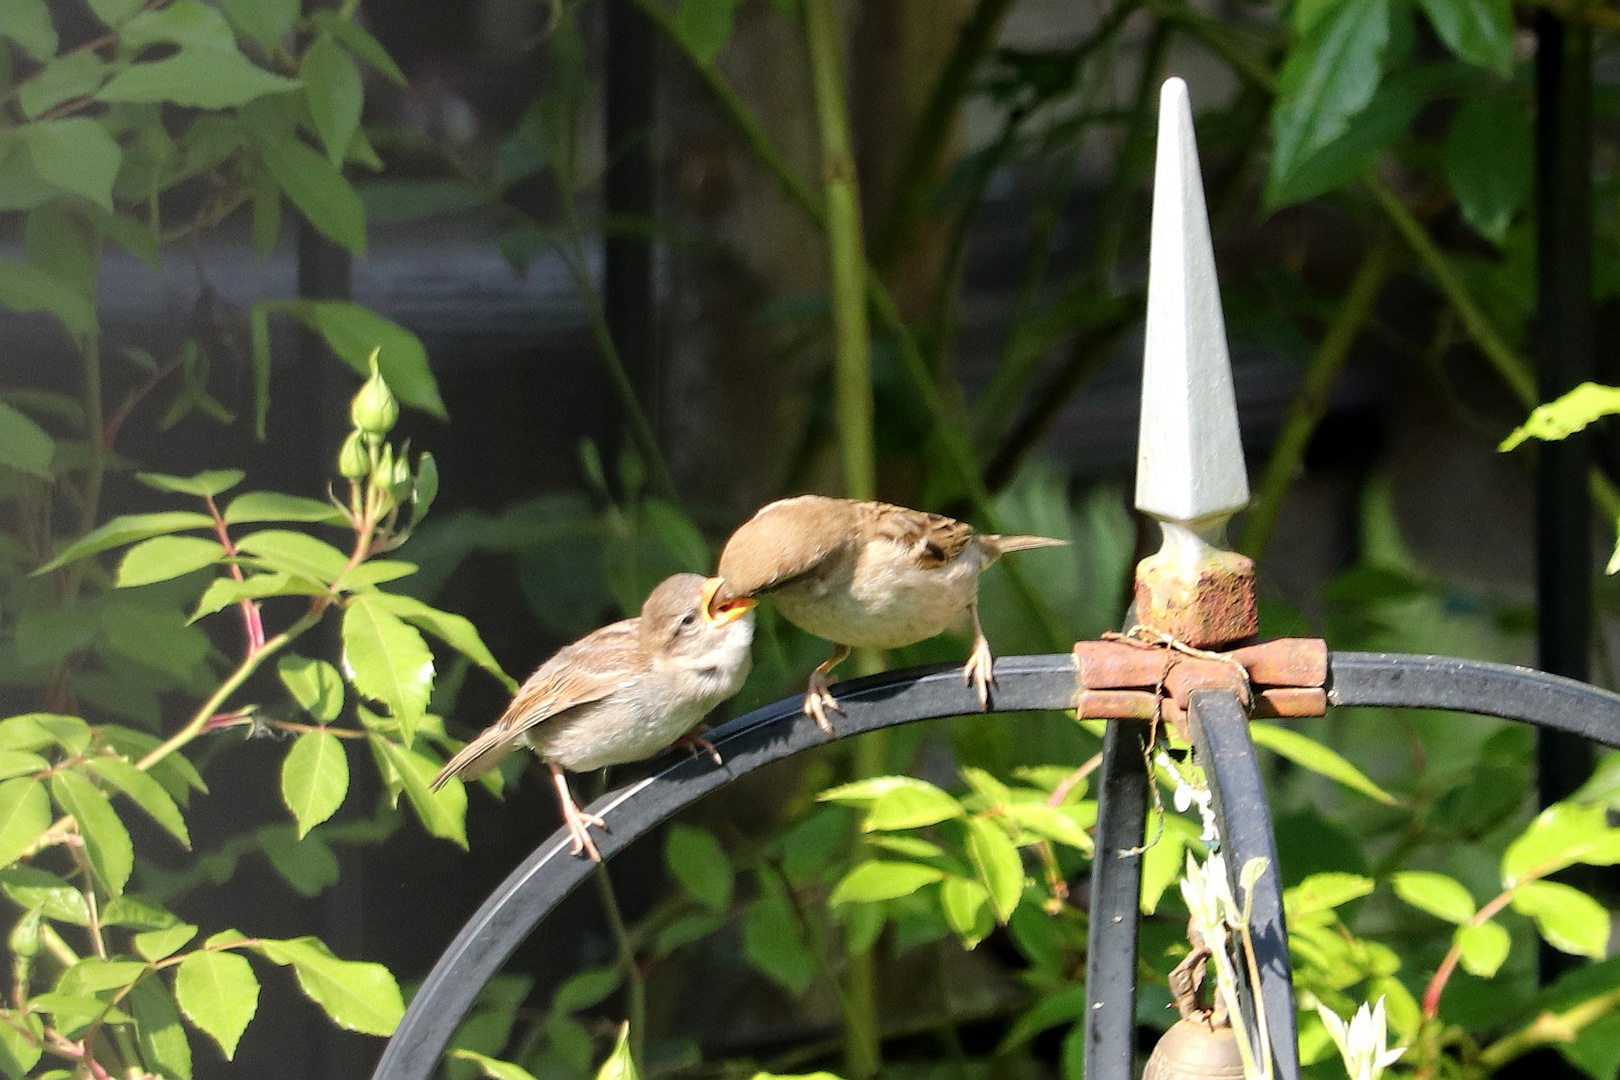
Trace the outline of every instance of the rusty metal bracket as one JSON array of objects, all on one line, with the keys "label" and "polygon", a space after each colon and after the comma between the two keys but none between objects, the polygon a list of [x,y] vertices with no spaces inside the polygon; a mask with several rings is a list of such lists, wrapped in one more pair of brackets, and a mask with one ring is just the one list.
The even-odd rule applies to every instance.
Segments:
[{"label": "rusty metal bracket", "polygon": [[1077,683],[1077,715],[1083,718],[1165,720],[1187,739],[1185,715],[1191,692],[1202,689],[1222,689],[1234,693],[1253,718],[1289,718],[1325,715],[1327,704],[1327,646],[1321,639],[1286,638],[1246,646],[1219,654],[1180,648],[1168,640],[1148,641],[1123,636],[1076,643],[1073,648]]}]

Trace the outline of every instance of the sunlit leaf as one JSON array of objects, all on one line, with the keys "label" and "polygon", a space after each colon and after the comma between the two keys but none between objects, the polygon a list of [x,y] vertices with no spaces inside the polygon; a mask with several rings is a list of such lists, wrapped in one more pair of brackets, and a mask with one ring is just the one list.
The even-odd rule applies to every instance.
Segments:
[{"label": "sunlit leaf", "polygon": [[45,787],[40,781],[30,778],[19,778],[0,782],[0,866],[9,866],[47,830],[51,823],[50,801]]},{"label": "sunlit leaf", "polygon": [[1600,959],[1605,956],[1610,935],[1610,917],[1606,908],[1594,898],[1571,886],[1551,881],[1527,881],[1515,887],[1512,894],[1512,905],[1515,910],[1534,919],[1543,938],[1550,944],[1564,952]]},{"label": "sunlit leaf", "polygon": [[212,528],[214,522],[205,514],[186,511],[168,511],[164,512],[120,516],[111,520],[70,544],[55,557],[33,573],[41,574],[100,551],[160,535]]},{"label": "sunlit leaf", "polygon": [[1509,845],[1502,858],[1501,873],[1503,885],[1510,888],[1530,878],[1545,877],[1573,864],[1610,865],[1620,861],[1620,829],[1608,827],[1604,808],[1600,805],[1582,806],[1560,802],[1541,812],[1518,838]]},{"label": "sunlit leaf", "polygon": [[189,833],[180,810],[172,797],[155,778],[120,756],[103,755],[89,758],[87,763],[89,768],[110,785],[126,795],[185,847],[190,850]]},{"label": "sunlit leaf", "polygon": [[232,1059],[242,1033],[256,1012],[260,987],[248,961],[235,953],[223,951],[197,951],[187,955],[176,968],[174,992],[177,1003],[189,1021],[217,1042],[225,1058]]},{"label": "sunlit leaf", "polygon": [[329,723],[338,717],[344,704],[344,693],[342,679],[335,667],[325,661],[307,658],[293,654],[285,654],[277,661],[277,670],[282,682],[299,706],[320,722]]},{"label": "sunlit leaf", "polygon": [[832,905],[851,902],[870,903],[909,895],[925,885],[942,880],[945,872],[935,867],[915,863],[878,860],[868,860],[857,865],[837,884],[828,901]]},{"label": "sunlit leaf", "polygon": [[287,530],[272,529],[252,533],[235,542],[239,550],[257,557],[274,570],[328,585],[337,580],[349,563],[349,557],[331,545],[306,534]]},{"label": "sunlit leaf", "polygon": [[1496,922],[1488,920],[1479,924],[1460,926],[1456,932],[1454,940],[1459,948],[1459,960],[1465,971],[1482,978],[1492,978],[1508,956],[1512,940],[1506,929]]},{"label": "sunlit leaf", "polygon": [[191,536],[158,536],[133,545],[125,554],[119,565],[117,584],[120,588],[135,587],[172,579],[216,563],[225,557],[224,547],[215,540]]},{"label": "sunlit leaf", "polygon": [[[518,685],[500,666],[484,643],[475,626],[465,617],[435,608],[413,597],[395,593],[378,592],[367,596],[368,602],[394,614],[445,642],[501,681],[510,692],[516,692]],[[345,576],[343,584],[358,583],[367,575]],[[364,564],[356,570],[364,572],[369,564]]]},{"label": "sunlit leaf", "polygon": [[135,935],[134,943],[137,953],[149,961],[161,960],[175,953],[195,937],[198,929],[195,925],[181,923],[164,929],[148,931]]},{"label": "sunlit leaf", "polygon": [[95,875],[112,896],[121,894],[133,868],[133,848],[126,829],[103,793],[81,774],[72,770],[63,770],[51,777],[51,793],[62,810],[74,818],[83,841],[85,854]]},{"label": "sunlit leaf", "polygon": [[1372,879],[1356,874],[1340,872],[1326,872],[1311,875],[1284,893],[1285,914],[1291,919],[1336,908],[1372,892],[1375,886]]},{"label": "sunlit leaf", "polygon": [[341,511],[329,502],[274,492],[247,492],[235,497],[224,510],[223,517],[228,524],[278,521],[283,522],[337,523],[344,521]]},{"label": "sunlit leaf", "polygon": [[940,891],[941,907],[947,923],[961,939],[965,948],[972,949],[994,929],[995,921],[990,905],[989,893],[977,880],[949,875],[943,880]]},{"label": "sunlit leaf", "polygon": [[1423,871],[1404,871],[1392,876],[1394,891],[1402,900],[1440,919],[1457,924],[1463,924],[1473,918],[1477,909],[1473,898],[1466,888],[1454,879],[1438,873]]},{"label": "sunlit leaf", "polygon": [[402,740],[408,747],[413,740],[417,723],[427,710],[435,668],[431,654],[419,633],[374,600],[375,594],[364,593],[353,596],[344,614],[342,629],[345,663],[359,692],[387,704],[393,717],[400,723]]},{"label": "sunlit leaf", "polygon": [[1580,385],[1551,402],[1540,405],[1533,409],[1526,421],[1507,436],[1498,446],[1499,451],[1511,451],[1530,438],[1556,441],[1582,430],[1597,419],[1620,412],[1620,388],[1588,382]]},{"label": "sunlit leaf", "polygon": [[293,966],[300,986],[311,999],[321,1006],[337,1025],[346,1029],[381,1036],[391,1035],[403,1014],[404,1006],[397,983],[387,969],[380,964],[339,959],[321,942],[311,936],[283,941],[263,941],[259,948],[272,962]]},{"label": "sunlit leaf", "polygon": [[1005,923],[1011,916],[1022,894],[1024,882],[1023,866],[1017,848],[1002,827],[985,817],[973,817],[967,820],[967,852],[981,881],[986,887],[998,922]]},{"label": "sunlit leaf", "polygon": [[298,835],[301,839],[310,829],[331,817],[344,801],[349,785],[349,766],[341,740],[327,732],[307,732],[299,736],[287,753],[281,772],[281,790],[284,801],[297,822]]}]

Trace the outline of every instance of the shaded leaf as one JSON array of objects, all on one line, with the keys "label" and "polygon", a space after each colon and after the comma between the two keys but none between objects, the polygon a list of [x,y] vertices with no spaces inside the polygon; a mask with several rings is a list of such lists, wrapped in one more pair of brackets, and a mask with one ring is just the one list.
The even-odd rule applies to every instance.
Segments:
[{"label": "shaded leaf", "polygon": [[1479,233],[1502,245],[1515,215],[1527,202],[1533,186],[1534,143],[1530,118],[1514,100],[1498,94],[1467,98],[1453,115],[1444,144],[1443,160],[1446,174],[1464,217]]},{"label": "shaded leaf", "polygon": [[774,871],[765,868],[759,872],[759,895],[748,905],[744,923],[744,949],[751,963],[774,982],[796,995],[803,994],[816,974],[817,962],[790,901],[785,884]]},{"label": "shaded leaf", "polygon": [[297,89],[299,84],[255,66],[234,47],[228,50],[187,45],[172,55],[153,61],[132,64],[116,75],[95,95],[97,100],[108,102],[153,103],[165,102],[201,109],[233,108],[266,95]]},{"label": "shaded leaf", "polygon": [[36,267],[9,259],[0,258],[0,304],[17,312],[46,312],[58,318],[72,335],[81,336],[91,331],[95,324],[94,310],[88,298]]},{"label": "shaded leaf", "polygon": [[366,233],[363,207],[354,189],[330,161],[291,134],[262,149],[261,160],[280,188],[316,229],[338,244],[358,255],[364,255],[366,248]]},{"label": "shaded leaf", "polygon": [[112,186],[122,159],[121,148],[98,120],[78,116],[52,120],[39,120],[19,127],[16,132],[28,150],[33,167],[40,178],[65,190],[89,199],[106,210],[112,210]]},{"label": "shaded leaf", "polygon": [[45,0],[0,0],[0,33],[14,41],[34,60],[47,61],[56,55],[59,41]]},{"label": "shaded leaf", "polygon": [[135,1020],[137,1041],[144,1063],[166,1080],[192,1080],[192,1059],[189,1041],[182,1025],[179,1012],[168,990],[158,978],[147,978],[136,984],[126,999]]},{"label": "shaded leaf", "polygon": [[278,42],[293,26],[299,15],[299,0],[222,0],[221,5],[230,19],[246,33],[261,43],[267,45]]},{"label": "shaded leaf", "polygon": [[398,324],[359,305],[345,301],[282,301],[276,307],[298,318],[324,337],[329,347],[361,376],[369,376],[369,358],[373,349],[379,349],[379,368],[390,389],[402,403],[422,410],[440,419],[447,419],[447,413],[430,370],[426,352],[417,336]]},{"label": "shaded leaf", "polygon": [[[40,71],[17,87],[18,102],[27,118],[32,120],[58,104],[93,93],[111,68],[94,51],[69,53],[50,59]],[[4,4],[0,4],[0,27],[5,25]]]},{"label": "shaded leaf", "polygon": [[216,496],[239,484],[246,475],[240,470],[209,470],[189,477],[147,472],[137,472],[134,477],[143,484],[156,490],[205,497]]},{"label": "shaded leaf", "polygon": [[0,401],[0,464],[48,480],[51,476],[49,468],[55,449],[55,442],[43,429],[22,413]]},{"label": "shaded leaf", "polygon": [[664,852],[665,863],[671,874],[689,895],[717,913],[723,913],[729,908],[733,887],[733,872],[729,861],[714,836],[706,831],[677,823],[666,834]]},{"label": "shaded leaf", "polygon": [[1514,30],[1510,0],[1420,0],[1421,6],[1444,42],[1459,59],[1493,71],[1505,78],[1512,75],[1512,50]]},{"label": "shaded leaf", "polygon": [[336,856],[319,833],[312,833],[300,839],[291,825],[273,825],[262,828],[255,834],[255,838],[276,872],[301,895],[308,897],[316,896],[338,881],[340,867]]},{"label": "shaded leaf", "polygon": [[403,88],[409,82],[403,72],[374,37],[362,27],[349,20],[344,19],[334,10],[324,9],[314,12],[311,19],[318,29],[331,34],[359,57],[376,68],[392,81]]},{"label": "shaded leaf", "polygon": [[567,979],[557,990],[553,998],[552,1008],[554,1012],[568,1014],[589,1008],[601,1002],[619,986],[622,980],[621,970],[614,965],[579,972]]},{"label": "shaded leaf", "polygon": [[341,167],[347,149],[360,122],[363,99],[363,90],[358,69],[350,55],[331,36],[322,35],[306,50],[302,59],[300,73],[315,129],[333,166]]},{"label": "shaded leaf", "polygon": [[463,784],[454,778],[437,792],[431,792],[428,786],[440,767],[440,763],[420,752],[374,736],[371,742],[393,769],[423,826],[433,835],[450,840],[466,849],[465,822],[466,794]]}]

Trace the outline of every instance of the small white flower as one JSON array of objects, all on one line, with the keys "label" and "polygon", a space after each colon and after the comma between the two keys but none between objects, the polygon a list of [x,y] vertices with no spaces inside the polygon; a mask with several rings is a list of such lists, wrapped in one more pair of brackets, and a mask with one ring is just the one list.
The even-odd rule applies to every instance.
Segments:
[{"label": "small white flower", "polygon": [[1381,996],[1373,1007],[1362,1004],[1348,1026],[1335,1012],[1318,1002],[1317,1011],[1324,1025],[1340,1052],[1350,1080],[1379,1080],[1384,1070],[1402,1056],[1406,1047],[1388,1048],[1385,999]]}]

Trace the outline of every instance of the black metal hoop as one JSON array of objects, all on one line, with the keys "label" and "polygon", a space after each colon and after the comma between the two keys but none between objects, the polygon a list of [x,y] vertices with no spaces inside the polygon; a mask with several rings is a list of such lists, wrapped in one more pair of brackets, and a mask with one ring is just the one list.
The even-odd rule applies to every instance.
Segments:
[{"label": "black metal hoop", "polygon": [[[560,830],[541,844],[489,897],[443,953],[416,995],[373,1072],[373,1080],[426,1080],[481,988],[532,929],[587,878],[593,864],[568,854],[568,837]],[[1507,665],[1405,654],[1331,653],[1329,700],[1338,705],[1436,708],[1518,720],[1580,735],[1611,746],[1620,745],[1620,695],[1567,679]],[[705,758],[682,756],[656,774],[598,799],[589,809],[607,819],[611,830],[598,840],[604,858],[609,858],[669,817],[734,779],[827,740],[792,698],[758,709],[715,730],[708,736],[726,762],[717,768]],[[1103,908],[1093,905],[1093,928],[1107,922],[1121,951],[1128,936],[1129,965],[1120,965],[1110,949],[1108,966],[1118,978],[1094,982],[1087,1018],[1088,1040],[1087,1077],[1129,1076],[1134,987],[1137,859],[1097,859],[1092,888],[1120,902],[1113,918],[1097,919]],[[976,713],[977,701],[954,665],[895,672],[839,684],[839,699],[846,711],[835,720],[840,734],[853,735],[921,720]],[[1100,787],[1098,852],[1106,852],[1105,837],[1134,837],[1125,844],[1140,844],[1146,778],[1131,776],[1131,762],[1142,769],[1140,745],[1128,722],[1111,723]],[[994,713],[1072,708],[1077,690],[1071,655],[1005,657],[995,663]],[[1252,745],[1245,736],[1222,758],[1253,758]],[[1103,962],[1093,948],[1092,965]]]}]

